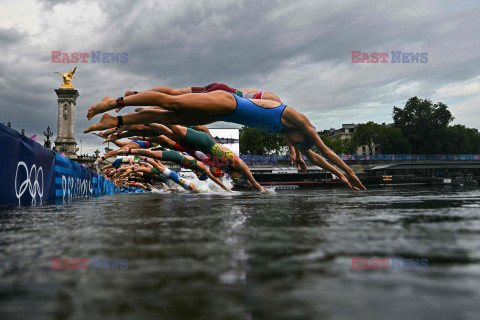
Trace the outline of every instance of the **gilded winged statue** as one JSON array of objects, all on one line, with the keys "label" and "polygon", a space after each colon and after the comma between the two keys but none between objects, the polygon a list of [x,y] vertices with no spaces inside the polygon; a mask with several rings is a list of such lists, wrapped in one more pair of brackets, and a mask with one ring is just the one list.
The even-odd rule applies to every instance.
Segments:
[{"label": "gilded winged statue", "polygon": [[61,87],[62,88],[73,88],[73,85],[71,84],[71,80],[76,78],[72,76],[75,72],[77,68],[76,66],[74,69],[70,70],[70,72],[68,73],[54,72],[62,75],[63,79],[63,83]]}]

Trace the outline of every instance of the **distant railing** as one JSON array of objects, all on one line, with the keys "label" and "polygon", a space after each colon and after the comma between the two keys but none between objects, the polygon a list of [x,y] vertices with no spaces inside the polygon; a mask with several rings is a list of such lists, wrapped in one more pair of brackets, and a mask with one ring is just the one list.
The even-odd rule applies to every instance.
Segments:
[{"label": "distant railing", "polygon": [[430,160],[480,160],[480,155],[467,155],[435,154],[422,154],[418,155],[414,154],[380,154],[376,155],[342,155],[340,156],[342,160],[368,161],[391,161]]},{"label": "distant railing", "polygon": [[[340,159],[347,161],[406,161],[429,160],[463,160],[465,161],[480,160],[480,155],[452,155],[430,154],[417,155],[411,154],[380,154],[376,155],[340,155]],[[248,165],[278,165],[279,162],[290,162],[290,155],[240,155],[240,158]]]},{"label": "distant railing", "polygon": [[290,156],[288,155],[240,155],[240,158],[248,165],[270,165],[274,166],[278,165],[279,161],[290,161]]}]

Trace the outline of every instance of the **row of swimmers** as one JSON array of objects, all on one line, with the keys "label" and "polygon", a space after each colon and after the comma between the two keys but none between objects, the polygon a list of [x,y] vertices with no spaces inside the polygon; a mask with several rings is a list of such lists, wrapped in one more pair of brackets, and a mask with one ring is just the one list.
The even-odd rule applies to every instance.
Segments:
[{"label": "row of swimmers", "polygon": [[[252,188],[265,192],[267,191],[255,181],[247,165],[230,150],[213,139],[205,125],[219,121],[224,121],[259,129],[267,133],[281,133],[285,139],[293,164],[303,171],[307,170],[302,154],[312,162],[340,178],[347,187],[357,190],[366,190],[351,168],[346,165],[332,150],[325,145],[306,116],[284,104],[278,96],[270,92],[254,88],[236,89],[224,84],[214,83],[203,87],[193,87],[178,89],[167,87],[157,87],[141,92],[128,90],[122,97],[116,98],[106,97],[89,109],[87,115],[88,120],[99,114],[105,113],[99,122],[87,128],[84,133],[95,132],[107,140],[117,144],[119,149],[99,159],[103,161],[107,156],[131,154],[144,157],[141,166],[150,165],[166,177],[195,192],[191,181],[187,187],[169,170],[165,173],[162,169],[161,160],[174,162],[195,172],[199,178],[212,180],[223,188],[227,189],[219,179],[219,175],[228,174],[233,180],[243,176]],[[114,116],[104,112],[112,110],[119,112],[129,106],[139,106],[135,110],[124,115]],[[132,138],[132,141],[118,141],[128,137]],[[319,153],[313,151],[315,146]],[[116,172],[113,177],[118,177]]]},{"label": "row of swimmers", "polygon": [[[266,191],[254,179],[247,165],[231,150],[217,143],[205,126],[185,127],[176,125],[168,126],[157,124],[152,124],[153,131],[150,127],[136,125],[123,128],[116,132],[108,130],[96,134],[107,139],[103,142],[112,142],[119,148],[109,152],[96,160],[95,166],[100,169],[100,164],[112,157],[121,156],[135,156],[115,159],[111,164],[104,165],[100,171],[104,172],[106,177],[123,187],[127,180],[132,185],[137,185],[141,188],[147,187],[152,188],[152,182],[156,182],[164,186],[165,180],[170,179],[185,189],[195,192],[199,191],[193,182],[178,176],[176,172],[167,168],[162,162],[174,163],[186,169],[193,171],[200,181],[210,179],[226,191],[230,191],[219,178],[226,174],[234,180],[238,179],[242,176],[248,180],[248,184],[254,188],[263,192]],[[131,141],[120,141],[124,137],[130,137]],[[148,181],[148,185],[135,183],[144,181]],[[141,137],[135,135],[141,133]]]}]

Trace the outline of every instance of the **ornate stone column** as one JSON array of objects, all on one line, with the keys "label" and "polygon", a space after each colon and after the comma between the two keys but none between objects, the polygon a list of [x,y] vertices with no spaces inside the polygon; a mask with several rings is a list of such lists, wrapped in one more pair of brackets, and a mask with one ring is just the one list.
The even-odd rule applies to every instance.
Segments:
[{"label": "ornate stone column", "polygon": [[55,89],[58,99],[58,121],[57,136],[55,143],[54,151],[61,153],[65,153],[66,157],[70,159],[76,159],[77,157],[76,153],[78,150],[75,138],[75,112],[76,100],[79,95],[78,90],[71,88],[61,88]]}]

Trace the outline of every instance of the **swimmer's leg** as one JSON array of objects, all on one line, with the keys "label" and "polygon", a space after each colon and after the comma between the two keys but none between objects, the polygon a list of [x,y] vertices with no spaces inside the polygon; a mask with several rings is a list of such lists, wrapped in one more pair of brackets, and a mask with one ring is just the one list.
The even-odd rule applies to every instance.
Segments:
[{"label": "swimmer's leg", "polygon": [[[168,87],[157,87],[149,89],[144,91],[151,91],[158,92],[170,95],[179,95],[188,93],[192,93],[192,91],[191,87],[179,89]],[[125,97],[135,94],[135,92],[128,89],[125,93]],[[142,91],[140,92],[136,92],[139,93],[144,92]]]},{"label": "swimmer's leg", "polygon": [[191,125],[208,124],[217,121],[216,117],[211,117],[200,114],[196,114],[193,118],[191,113],[178,112],[153,109],[146,109],[146,110],[136,113],[123,116],[115,117],[108,114],[105,114],[98,123],[90,126],[83,132],[85,133],[113,128],[119,126],[119,119],[122,119],[124,125],[145,124],[153,122],[157,122],[167,124],[180,124]]},{"label": "swimmer's leg", "polygon": [[[196,112],[212,116],[230,113],[234,111],[236,107],[236,99],[229,93],[222,91],[216,91],[199,95],[200,94],[185,94],[177,96],[172,96],[156,92],[147,91],[133,95],[123,98],[122,105],[129,106],[158,106],[171,111]],[[89,120],[98,114],[117,108],[117,100],[110,97],[105,97],[101,102],[96,104],[89,109],[86,116]]]},{"label": "swimmer's leg", "polygon": [[162,174],[164,175],[175,182],[181,186],[185,189],[191,191],[198,192],[198,190],[194,184],[188,180],[186,179],[180,178],[176,172],[171,170],[167,168],[166,167]]}]

